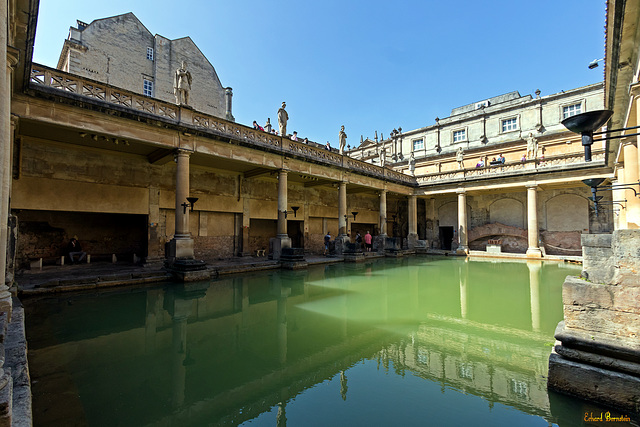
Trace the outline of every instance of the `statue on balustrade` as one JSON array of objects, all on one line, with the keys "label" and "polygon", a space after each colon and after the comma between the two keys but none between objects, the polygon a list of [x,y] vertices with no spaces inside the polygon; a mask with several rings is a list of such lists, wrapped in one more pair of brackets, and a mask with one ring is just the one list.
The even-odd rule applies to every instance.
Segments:
[{"label": "statue on balustrade", "polygon": [[415,166],[416,162],[415,157],[413,152],[412,151],[409,160],[409,169],[412,176],[415,176]]},{"label": "statue on balustrade", "polygon": [[384,145],[382,145],[380,152],[380,166],[383,167],[385,166],[386,158],[386,149]]},{"label": "statue on balustrade", "polygon": [[456,154],[456,160],[458,163],[459,169],[463,169],[464,167],[463,163],[464,157],[464,151],[462,147],[459,147]]},{"label": "statue on balustrade", "polygon": [[343,124],[339,133],[339,152],[342,156],[344,153],[344,149],[346,145],[346,142],[347,136],[344,130],[345,128]]},{"label": "statue on balustrade", "polygon": [[287,124],[288,118],[289,120],[288,114],[285,109],[287,103],[283,102],[281,107],[278,111],[278,120],[280,131],[280,135],[284,137],[286,136],[286,130]]},{"label": "statue on balustrade", "polygon": [[532,133],[530,133],[528,138],[527,139],[527,159],[533,159],[537,158],[538,146],[536,138],[534,138]]},{"label": "statue on balustrade", "polygon": [[186,61],[182,61],[181,67],[176,70],[174,76],[174,93],[177,105],[189,105],[189,94],[191,87],[192,82],[192,78],[191,74],[187,69],[187,65]]}]

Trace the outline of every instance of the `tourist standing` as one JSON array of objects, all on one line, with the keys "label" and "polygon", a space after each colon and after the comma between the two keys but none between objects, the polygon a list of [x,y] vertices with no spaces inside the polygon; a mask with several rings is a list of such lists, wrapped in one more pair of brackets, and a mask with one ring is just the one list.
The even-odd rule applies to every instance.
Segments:
[{"label": "tourist standing", "polygon": [[325,256],[329,254],[329,248],[331,237],[330,232],[326,232],[328,233],[324,236],[324,254]]},{"label": "tourist standing", "polygon": [[367,231],[364,237],[365,247],[367,252],[370,252],[371,250],[372,244],[372,237],[369,231]]}]

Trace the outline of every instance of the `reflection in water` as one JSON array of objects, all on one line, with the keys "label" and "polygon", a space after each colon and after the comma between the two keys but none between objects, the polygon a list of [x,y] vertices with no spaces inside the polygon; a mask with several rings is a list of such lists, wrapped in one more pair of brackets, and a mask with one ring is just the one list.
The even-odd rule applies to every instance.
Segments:
[{"label": "reflection in water", "polygon": [[[151,424],[198,425],[237,425],[249,420],[284,427],[288,420],[297,426],[311,419],[317,424],[386,424],[384,417],[410,424],[429,419],[438,425],[438,415],[431,409],[406,405],[425,398],[456,412],[461,424],[484,418],[497,425],[513,425],[517,412],[502,410],[506,406],[553,421],[545,380],[554,327],[562,317],[561,286],[565,275],[579,271],[540,263],[480,262],[457,259],[410,258],[351,265],[333,265],[301,271],[276,271],[198,283],[110,293],[99,297],[93,295],[26,301],[36,425],[51,425],[62,419],[83,419],[88,425]],[[340,383],[340,400],[335,402],[335,393],[323,393],[335,377]],[[77,394],[77,399],[68,400],[69,392]],[[374,402],[386,395],[384,402]]]}]

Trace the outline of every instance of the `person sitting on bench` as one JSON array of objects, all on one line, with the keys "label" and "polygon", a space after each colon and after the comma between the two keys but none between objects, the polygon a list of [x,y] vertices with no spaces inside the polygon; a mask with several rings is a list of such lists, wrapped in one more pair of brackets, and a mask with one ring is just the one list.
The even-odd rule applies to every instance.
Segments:
[{"label": "person sitting on bench", "polygon": [[78,263],[84,260],[86,256],[86,252],[84,252],[75,235],[70,241],[67,248],[70,260],[73,265],[76,262],[73,257],[77,257],[77,261]]}]

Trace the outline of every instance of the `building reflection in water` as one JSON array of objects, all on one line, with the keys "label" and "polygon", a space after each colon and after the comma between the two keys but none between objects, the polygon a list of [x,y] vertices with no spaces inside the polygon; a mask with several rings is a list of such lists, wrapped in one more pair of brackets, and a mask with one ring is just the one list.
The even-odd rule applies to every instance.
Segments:
[{"label": "building reflection in water", "polygon": [[[79,340],[70,339],[53,347],[30,348],[30,358],[35,363],[47,363],[52,359],[69,359],[81,368],[92,369],[91,363],[74,359],[69,352],[83,353],[90,360],[93,352],[110,347],[116,365],[127,355],[143,361],[149,376],[170,372],[170,381],[145,379],[150,385],[170,384],[169,400],[172,410],[164,416],[189,424],[197,424],[198,420],[217,420],[238,424],[277,408],[277,425],[286,426],[286,404],[306,389],[339,375],[341,399],[347,401],[347,370],[361,360],[378,360],[378,369],[404,376],[406,372],[440,384],[443,392],[449,388],[481,396],[491,408],[496,401],[542,417],[550,417],[545,375],[551,331],[542,332],[541,318],[561,316],[561,306],[553,309],[541,304],[541,264],[529,262],[502,273],[511,281],[529,280],[529,287],[501,288],[490,280],[479,283],[471,274],[475,263],[462,260],[450,263],[443,273],[432,273],[429,262],[410,264],[406,259],[393,264],[378,262],[348,266],[337,265],[294,272],[281,271],[260,275],[239,276],[206,283],[187,284],[144,290],[144,324],[132,324],[130,328]],[[492,322],[493,307],[485,307],[495,296],[507,292],[514,306],[512,312],[524,313],[529,326],[514,320],[514,325],[504,325],[499,316]],[[144,345],[126,347],[139,330]],[[162,422],[161,410],[149,415],[145,422]],[[167,349],[171,352],[170,371],[164,363]],[[136,377],[122,379],[126,382],[141,381]],[[350,274],[345,276],[338,274],[346,267]],[[135,383],[123,389],[136,390]]]}]

